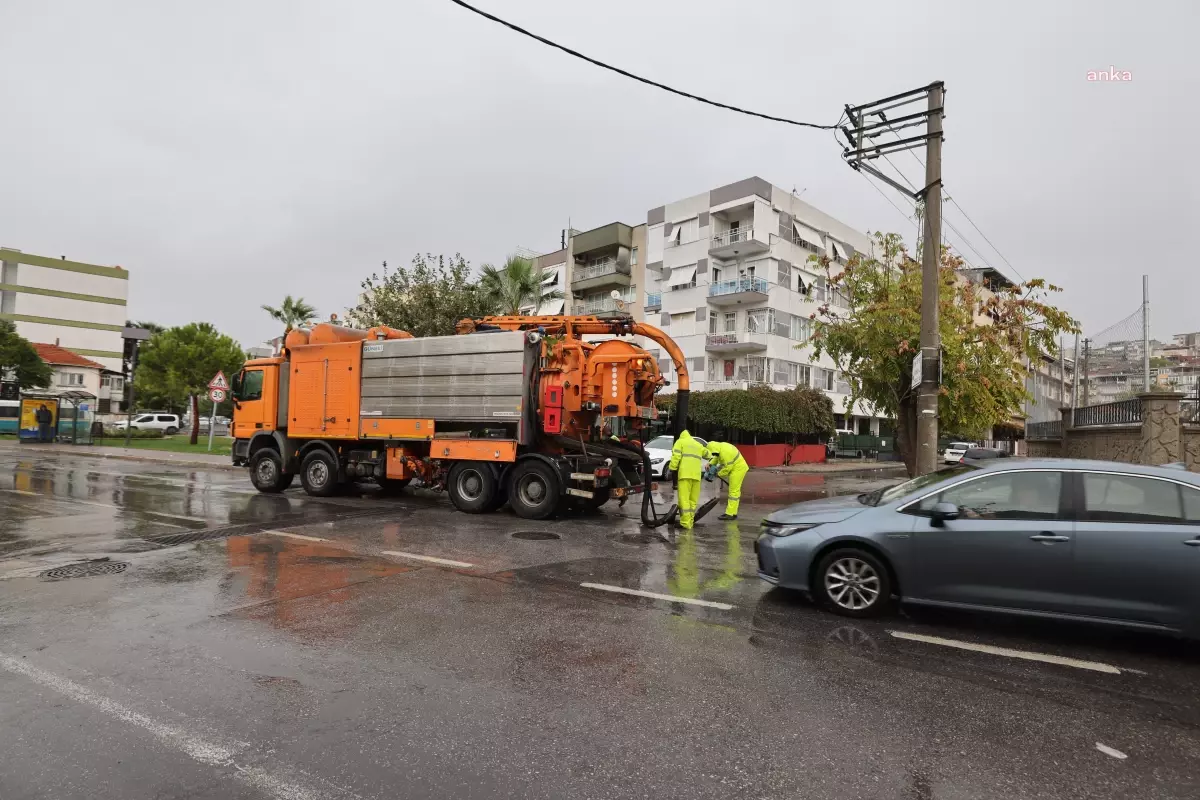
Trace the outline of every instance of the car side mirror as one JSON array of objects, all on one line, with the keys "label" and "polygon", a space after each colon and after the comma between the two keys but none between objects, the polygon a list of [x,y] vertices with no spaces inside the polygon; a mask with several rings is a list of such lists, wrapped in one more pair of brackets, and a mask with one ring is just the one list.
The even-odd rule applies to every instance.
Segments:
[{"label": "car side mirror", "polygon": [[957,520],[960,516],[960,511],[959,507],[952,503],[946,502],[937,502],[930,511],[932,525],[940,527],[947,521]]}]

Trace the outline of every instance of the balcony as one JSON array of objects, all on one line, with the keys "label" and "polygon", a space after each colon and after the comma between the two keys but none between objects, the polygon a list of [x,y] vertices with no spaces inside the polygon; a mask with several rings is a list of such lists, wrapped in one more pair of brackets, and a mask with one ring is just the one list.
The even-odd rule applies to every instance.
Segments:
[{"label": "balcony", "polygon": [[572,275],[571,287],[573,292],[579,292],[611,285],[626,287],[631,284],[630,267],[627,261],[623,262],[616,257],[611,257],[598,261],[594,261],[588,264],[575,266]]},{"label": "balcony", "polygon": [[574,307],[576,313],[587,315],[609,315],[619,313],[628,313],[628,301],[622,300],[626,307],[623,311],[619,312],[616,304],[617,300],[611,297],[607,297],[599,300],[584,301],[576,303]]},{"label": "balcony", "polygon": [[730,354],[760,352],[767,350],[767,334],[757,333],[741,332],[708,333],[706,337],[705,346],[706,351]]},{"label": "balcony", "polygon": [[754,228],[737,228],[713,236],[710,241],[709,253],[712,257],[722,259],[731,259],[749,255],[767,252],[770,248],[768,236],[756,236]]},{"label": "balcony", "polygon": [[720,281],[709,286],[708,299],[712,305],[721,306],[728,306],[746,303],[760,304],[767,301],[769,292],[769,285],[766,279],[748,276],[724,281]]},{"label": "balcony", "polygon": [[644,308],[646,310],[653,310],[660,309],[662,305],[662,297],[661,293],[647,293]]}]

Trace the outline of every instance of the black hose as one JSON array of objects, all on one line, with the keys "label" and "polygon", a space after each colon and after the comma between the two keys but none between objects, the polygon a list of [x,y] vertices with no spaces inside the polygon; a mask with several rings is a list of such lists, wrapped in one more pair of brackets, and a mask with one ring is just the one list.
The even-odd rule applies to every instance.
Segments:
[{"label": "black hose", "polygon": [[671,505],[664,517],[658,517],[652,496],[652,481],[653,475],[650,460],[645,448],[644,433],[643,428],[641,453],[643,466],[643,477],[641,517],[643,525],[653,528],[660,527],[667,524],[675,517],[677,510],[677,505]]},{"label": "black hose", "polygon": [[678,439],[687,426],[687,417],[690,391],[682,389],[677,392],[677,397],[674,426],[674,437]]}]

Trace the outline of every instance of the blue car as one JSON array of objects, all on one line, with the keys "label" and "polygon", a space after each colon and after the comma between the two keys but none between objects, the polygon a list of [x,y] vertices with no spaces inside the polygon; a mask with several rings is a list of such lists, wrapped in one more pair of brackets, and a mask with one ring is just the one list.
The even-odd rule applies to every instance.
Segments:
[{"label": "blue car", "polygon": [[1200,637],[1200,475],[1176,468],[1075,460],[997,459],[974,461],[870,493],[800,503],[776,511],[764,520],[756,546],[759,576],[774,585],[804,592],[831,611],[854,618],[882,614],[893,602],[1089,621]]}]

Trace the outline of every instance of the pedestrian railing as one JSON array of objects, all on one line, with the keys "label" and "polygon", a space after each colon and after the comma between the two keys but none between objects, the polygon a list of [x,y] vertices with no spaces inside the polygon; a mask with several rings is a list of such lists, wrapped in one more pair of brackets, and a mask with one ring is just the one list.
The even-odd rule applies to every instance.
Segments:
[{"label": "pedestrian railing", "polygon": [[1062,438],[1062,419],[1049,421],[1026,423],[1026,439],[1030,441],[1034,441],[1057,440]]},{"label": "pedestrian railing", "polygon": [[1073,426],[1077,428],[1082,427],[1110,425],[1140,424],[1142,418],[1141,409],[1141,402],[1137,397],[1126,400],[1078,408],[1073,410]]}]

